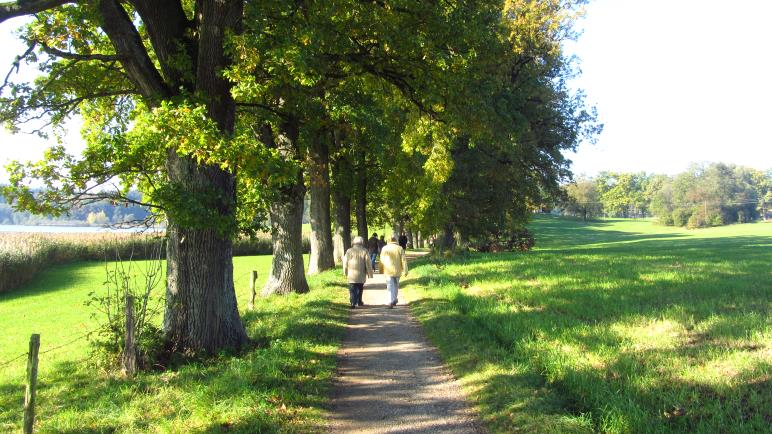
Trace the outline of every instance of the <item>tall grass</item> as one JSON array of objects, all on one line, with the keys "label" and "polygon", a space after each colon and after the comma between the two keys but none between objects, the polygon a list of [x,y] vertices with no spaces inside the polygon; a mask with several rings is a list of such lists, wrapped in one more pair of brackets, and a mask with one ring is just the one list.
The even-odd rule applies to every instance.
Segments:
[{"label": "tall grass", "polygon": [[[109,261],[121,259],[148,259],[151,251],[165,240],[162,234],[142,233],[119,233],[115,232],[97,233],[6,233],[0,232],[0,293],[11,291],[28,282],[42,271],[53,265],[81,261]],[[262,234],[254,238],[239,238],[233,241],[233,256],[268,255],[272,253],[272,244],[270,235]],[[309,249],[308,238],[304,237],[303,246],[306,253]]]},{"label": "tall grass", "polygon": [[610,433],[667,432],[768,432],[772,419],[772,224],[749,224],[693,231],[655,226],[649,221],[606,220],[587,224],[556,218],[538,218],[531,227],[537,238],[537,250],[523,254],[474,254],[448,260],[435,258],[413,269],[418,278],[406,285],[414,300],[411,306],[455,372],[463,379],[493,431],[508,432],[516,427],[531,432],[606,432]]}]

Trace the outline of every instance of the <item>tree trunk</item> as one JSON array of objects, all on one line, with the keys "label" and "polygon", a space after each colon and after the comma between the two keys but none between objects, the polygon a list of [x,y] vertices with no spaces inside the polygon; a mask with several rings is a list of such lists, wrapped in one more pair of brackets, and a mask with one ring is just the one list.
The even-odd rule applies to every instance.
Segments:
[{"label": "tree trunk", "polygon": [[413,233],[411,229],[407,229],[406,235],[407,237],[408,242],[407,247],[412,248],[410,249],[414,248],[415,244],[414,243]]},{"label": "tree trunk", "polygon": [[308,165],[310,196],[310,222],[311,226],[309,274],[316,274],[323,271],[334,268],[335,262],[333,254],[333,244],[331,232],[330,199],[329,150],[327,139],[327,132],[321,131],[309,146]]},{"label": "tree trunk", "polygon": [[[310,291],[305,277],[302,247],[302,221],[305,192],[302,171],[296,175],[295,182],[284,186],[277,199],[269,205],[269,215],[271,220],[273,253],[271,273],[261,293],[264,297],[271,294],[304,293]],[[277,148],[284,158],[291,159],[299,159],[300,150],[298,145],[299,125],[297,119],[292,119],[282,124],[282,129],[277,141],[273,141],[273,134],[269,127],[264,128],[263,135],[263,141],[270,146]]]},{"label": "tree trunk", "polygon": [[336,193],[335,198],[335,207],[336,215],[334,227],[333,246],[334,248],[333,255],[336,266],[342,264],[343,257],[347,249],[351,247],[351,232],[350,209],[350,198],[346,197],[339,197]]},{"label": "tree trunk", "polygon": [[310,290],[305,276],[302,252],[302,217],[305,189],[303,185],[302,174],[298,174],[297,183],[293,186],[287,188],[282,195],[282,200],[275,201],[270,206],[269,212],[271,223],[273,248],[272,269],[261,295],[265,296],[273,294],[305,293]]},{"label": "tree trunk", "polygon": [[334,245],[334,258],[336,264],[341,264],[346,250],[351,247],[351,198],[346,192],[336,188],[333,192],[335,215],[335,224],[334,228],[335,234],[333,239]]},{"label": "tree trunk", "polygon": [[368,228],[366,211],[367,203],[367,173],[365,151],[360,151],[357,156],[356,181],[356,211],[357,229],[358,235],[362,237],[366,240],[368,239]]},{"label": "tree trunk", "polygon": [[[247,342],[247,336],[239,316],[233,281],[232,246],[230,236],[226,228],[184,227],[171,217],[167,229],[167,285],[164,330],[175,352],[188,351],[213,353],[223,348],[239,348]],[[168,168],[171,181],[178,186],[183,187],[190,197],[207,197],[211,191],[224,191],[227,200],[208,205],[211,210],[219,208],[218,215],[223,218],[220,223],[226,225],[233,216],[234,177],[218,168],[200,166],[187,157],[177,156],[173,149],[170,153]]]},{"label": "tree trunk", "polygon": [[443,235],[439,241],[439,245],[440,251],[450,250],[455,247],[455,236],[453,227],[450,225],[446,225],[443,230]]},{"label": "tree trunk", "polygon": [[[249,341],[238,313],[233,278],[231,231],[235,226],[235,176],[217,167],[198,164],[191,158],[177,155],[175,149],[168,151],[167,168],[170,182],[182,191],[216,221],[176,220],[173,212],[169,217],[167,253],[167,292],[164,329],[175,350],[213,353],[224,348],[240,348]],[[204,96],[209,115],[217,124],[223,134],[228,136],[233,133],[235,118],[235,106],[230,93],[231,84],[220,75],[229,62],[224,49],[224,38],[228,31],[238,31],[241,23],[243,2],[235,0],[198,2],[199,46],[195,73],[197,93]]]},{"label": "tree trunk", "polygon": [[404,223],[401,219],[396,221],[396,222],[393,226],[393,237],[397,239],[398,240],[404,230]]}]

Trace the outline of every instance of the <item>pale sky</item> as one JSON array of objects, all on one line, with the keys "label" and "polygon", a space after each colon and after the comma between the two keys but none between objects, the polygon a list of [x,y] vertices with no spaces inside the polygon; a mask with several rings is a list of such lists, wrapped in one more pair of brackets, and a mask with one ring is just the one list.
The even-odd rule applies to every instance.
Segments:
[{"label": "pale sky", "polygon": [[[605,126],[596,145],[582,144],[576,153],[567,156],[574,161],[573,172],[592,176],[603,170],[675,174],[684,170],[693,162],[724,162],[764,169],[772,168],[772,58],[772,32],[768,23],[772,13],[772,0],[593,0],[587,7],[587,14],[577,25],[584,32],[578,41],[565,44],[567,52],[579,56],[582,74],[573,84],[585,90],[588,102],[598,108],[600,120]],[[39,159],[48,144],[36,137],[25,135],[14,136],[0,131],[0,167],[12,159],[26,160]],[[18,19],[0,24],[0,73],[4,76],[12,60],[22,49],[10,34],[19,24]],[[81,149],[76,121],[66,141],[68,148],[76,152]],[[0,182],[7,181],[7,174],[0,168]]]},{"label": "pale sky", "polygon": [[574,84],[586,91],[588,102],[596,106],[605,128],[596,145],[582,144],[572,156],[574,173],[592,175],[602,170],[639,171],[674,174],[685,170],[691,162],[724,162],[764,169],[772,168],[772,40],[772,0],[593,0],[587,7],[587,14],[578,24],[584,33],[576,43],[566,45],[567,50],[581,58],[582,75]]}]

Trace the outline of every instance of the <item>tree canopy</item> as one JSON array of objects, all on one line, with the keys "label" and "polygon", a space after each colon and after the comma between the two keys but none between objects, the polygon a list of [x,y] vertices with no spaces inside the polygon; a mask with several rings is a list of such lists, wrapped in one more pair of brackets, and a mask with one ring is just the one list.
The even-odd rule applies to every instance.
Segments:
[{"label": "tree canopy", "polygon": [[[497,0],[442,2],[331,0],[320,1],[106,0],[84,3],[39,0],[2,4],[0,18],[34,14],[19,32],[28,47],[14,66],[36,64],[41,74],[31,83],[13,81],[11,73],[2,85],[0,118],[13,129],[29,125],[43,134],[75,115],[81,116],[87,149],[82,156],[71,156],[60,146],[53,147],[42,162],[11,164],[11,185],[3,192],[19,209],[57,214],[76,206],[104,200],[145,205],[169,223],[166,334],[176,350],[210,351],[243,345],[246,339],[234,304],[230,239],[237,233],[271,228],[274,240],[274,268],[263,293],[307,291],[299,239],[304,198],[310,190],[313,272],[332,266],[331,197],[334,201],[336,233],[350,232],[352,214],[360,232],[368,233],[367,221],[398,224],[426,233],[456,233],[464,239],[500,236],[525,222],[530,205],[540,202],[571,174],[563,153],[600,131],[593,111],[586,108],[581,94],[566,85],[577,70],[561,49],[562,40],[573,37],[572,26],[584,2],[568,0]],[[30,188],[33,178],[46,186],[41,191]],[[140,199],[127,193],[134,187],[143,193]],[[205,331],[202,324],[219,324]]]}]

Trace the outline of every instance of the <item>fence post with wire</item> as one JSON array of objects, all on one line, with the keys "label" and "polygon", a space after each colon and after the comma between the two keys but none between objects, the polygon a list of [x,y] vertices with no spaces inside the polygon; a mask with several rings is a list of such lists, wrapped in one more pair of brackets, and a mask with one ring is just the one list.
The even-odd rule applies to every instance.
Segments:
[{"label": "fence post with wire", "polygon": [[33,430],[35,415],[35,409],[37,382],[38,364],[38,359],[40,343],[40,334],[32,334],[30,339],[27,369],[27,381],[25,394],[24,409],[23,430],[24,434],[31,434]]}]

